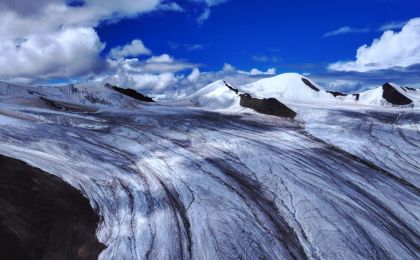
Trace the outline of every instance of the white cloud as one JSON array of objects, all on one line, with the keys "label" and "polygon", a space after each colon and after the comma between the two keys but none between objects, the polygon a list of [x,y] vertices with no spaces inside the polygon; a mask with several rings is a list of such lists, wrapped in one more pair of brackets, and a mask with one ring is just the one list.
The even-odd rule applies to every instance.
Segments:
[{"label": "white cloud", "polygon": [[420,18],[414,18],[407,23],[400,32],[386,31],[383,34],[380,39],[375,39],[370,46],[364,45],[358,48],[355,61],[344,62],[342,61],[329,65],[329,69],[339,71],[348,71],[365,72],[377,70],[391,69],[397,67],[403,68],[420,63]]},{"label": "white cloud", "polygon": [[152,57],[147,60],[148,63],[171,63],[175,60],[169,55],[167,54],[163,54],[159,56],[154,56]]},{"label": "white cloud", "polygon": [[199,65],[180,60],[176,60],[172,57],[167,54],[163,54],[159,56],[152,56],[146,60],[142,60],[138,58],[128,58],[120,60],[108,60],[110,67],[116,70],[123,70],[128,73],[152,73],[156,74],[165,73],[174,73],[196,68]]},{"label": "white cloud", "polygon": [[21,4],[11,4],[13,0],[8,0],[2,3],[2,8],[0,8],[0,24],[6,24],[9,26],[0,26],[0,37],[14,38],[17,37],[23,37],[29,34],[43,33],[55,31],[63,26],[84,27],[94,27],[100,22],[105,20],[112,21],[128,17],[133,17],[145,12],[149,12],[160,7],[161,0],[143,0],[139,1],[125,0],[116,1],[110,0],[85,0],[83,6],[77,7],[72,7],[67,5],[65,0],[42,0],[39,5],[37,1],[25,0],[13,1]]},{"label": "white cloud", "polygon": [[201,15],[197,18],[197,22],[200,24],[202,24],[207,20],[208,20],[211,14],[211,12],[210,8],[206,8]]},{"label": "white cloud", "polygon": [[160,4],[159,9],[162,10],[168,11],[183,12],[185,11],[181,6],[176,3],[172,2],[173,3]]},{"label": "white cloud", "polygon": [[379,29],[379,31],[396,30],[398,30],[404,27],[407,23],[407,21],[402,21],[404,22],[398,21],[394,21],[382,25]]},{"label": "white cloud", "polygon": [[238,70],[232,65],[228,63],[224,63],[224,65],[222,71],[226,73],[236,73],[241,74],[254,76],[261,75],[275,75],[276,73],[276,69],[274,68],[270,68],[265,71],[265,72],[260,70],[256,68],[251,69],[250,71]]},{"label": "white cloud", "polygon": [[167,54],[165,54],[158,56],[154,56],[145,61],[142,65],[142,68],[144,71],[156,73],[171,72],[177,72],[182,71],[188,69],[192,69],[198,66],[197,64],[194,64],[180,60],[176,60],[172,57]]},{"label": "white cloud", "polygon": [[205,1],[209,6],[213,6],[221,4],[227,1],[228,0],[205,0]]},{"label": "white cloud", "polygon": [[357,81],[353,80],[339,79],[328,79],[327,82],[324,82],[324,87],[331,90],[349,90],[353,89],[355,90],[360,88],[361,87],[361,83]]},{"label": "white cloud", "polygon": [[150,74],[150,73],[134,73],[128,74],[121,71],[112,75],[108,75],[100,77],[95,81],[101,84],[110,83],[116,85],[130,88],[135,89],[140,91],[144,91],[152,93],[159,93],[167,88],[176,84],[184,76],[178,76],[173,73]]},{"label": "white cloud", "polygon": [[79,28],[66,28],[54,33],[29,35],[24,38],[3,41],[0,45],[0,78],[9,80],[24,79],[29,82],[33,79],[46,79],[54,77],[71,77],[90,73],[99,70],[103,64],[99,54],[103,47],[97,34],[92,28]]},{"label": "white cloud", "polygon": [[197,21],[199,24],[203,24],[206,20],[208,20],[211,14],[211,7],[213,7],[219,5],[228,1],[229,0],[190,0],[190,2],[200,3],[201,4],[205,5],[205,9],[204,10],[197,19]]},{"label": "white cloud", "polygon": [[[188,64],[188,68],[181,66],[179,68],[184,70],[174,71],[168,71],[162,70],[153,72],[148,70],[148,63],[152,62],[161,63],[185,64],[185,62],[176,59],[168,55],[164,55],[152,57],[146,60],[140,60],[137,58],[121,60],[110,60],[112,70],[93,79],[96,84],[105,84],[107,82],[125,87],[133,88],[156,98],[165,99],[170,99],[183,98],[195,92],[201,88],[215,81],[223,79],[235,85],[241,85],[263,78],[269,77],[275,74],[275,69],[270,69],[265,72],[256,69],[246,72],[236,69],[232,65],[225,63],[221,71],[215,71],[201,72],[196,64]],[[184,74],[186,69],[193,69],[189,74]]]},{"label": "white cloud", "polygon": [[201,3],[211,7],[211,6],[215,6],[226,2],[229,0],[189,0],[192,2]]},{"label": "white cloud", "polygon": [[[0,24],[5,26],[0,26],[0,64],[2,68],[0,72],[0,79],[7,80],[23,79],[28,82],[42,80],[54,77],[72,77],[97,71],[105,61],[99,54],[104,47],[97,34],[93,28],[103,21],[113,22],[120,19],[138,16],[143,13],[155,10],[162,10],[181,11],[180,6],[161,0],[121,0],[117,1],[111,0],[85,0],[76,6],[70,6],[68,0],[40,0],[36,1],[30,0],[1,0],[0,5]],[[146,47],[139,41],[133,41],[131,45],[122,47],[113,51],[114,56],[120,58],[150,53]]]},{"label": "white cloud", "polygon": [[254,76],[261,75],[275,75],[276,73],[276,69],[274,68],[270,68],[265,71],[265,72],[255,68],[254,68],[249,71],[250,72],[239,70],[238,73],[250,75]]},{"label": "white cloud", "polygon": [[[182,60],[178,60],[167,54],[161,54],[163,55],[149,57],[148,59],[133,58],[117,59],[108,59],[109,69],[103,73],[95,77],[93,81],[101,84],[110,83],[139,90],[143,92],[153,93],[154,94],[163,92],[168,88],[177,85],[180,80],[186,80],[192,82],[198,79],[200,75],[197,65]],[[182,72],[192,69],[194,69],[187,79],[186,79]]]},{"label": "white cloud", "polygon": [[112,49],[111,48],[110,55],[112,58],[117,59],[128,57],[135,57],[141,55],[149,55],[153,53],[147,48],[145,46],[142,41],[138,39],[134,39],[131,43],[121,47],[121,46],[116,47]]},{"label": "white cloud", "polygon": [[232,84],[233,86],[237,86],[245,84],[264,78],[271,77],[272,75],[263,74],[251,75],[251,73],[242,73],[238,70],[234,69],[233,65],[225,64],[228,66],[224,66],[227,70],[214,71],[195,73],[191,73],[190,76],[194,74],[194,81],[191,81],[189,77],[185,78],[178,78],[178,81],[174,85],[170,86],[162,92],[160,93],[159,98],[164,99],[169,99],[184,98],[211,83],[218,80],[225,80]]},{"label": "white cloud", "polygon": [[365,33],[369,32],[369,29],[367,28],[353,28],[349,26],[345,26],[330,32],[325,33],[324,36],[325,37],[327,37],[339,35],[353,33]]},{"label": "white cloud", "polygon": [[236,71],[235,67],[228,63],[224,63],[223,70],[225,72],[234,72]]},{"label": "white cloud", "polygon": [[187,77],[189,81],[194,82],[198,80],[200,76],[200,70],[198,68],[194,68],[189,76]]}]

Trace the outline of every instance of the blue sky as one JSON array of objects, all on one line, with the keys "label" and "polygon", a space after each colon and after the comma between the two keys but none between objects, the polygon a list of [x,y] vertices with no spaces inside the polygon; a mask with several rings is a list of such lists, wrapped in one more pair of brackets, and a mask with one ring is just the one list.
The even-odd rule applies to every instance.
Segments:
[{"label": "blue sky", "polygon": [[[213,81],[223,78],[239,84],[285,72],[297,72],[308,76],[327,88],[345,91],[354,91],[391,81],[405,85],[420,86],[420,42],[420,19],[420,1],[416,0],[322,0],[316,1],[292,0],[138,0],[101,0],[41,0],[35,3],[29,0],[13,1],[7,0],[0,3],[0,24],[4,25],[0,30],[0,64],[3,69],[0,73],[1,80],[38,84],[88,81],[98,83],[110,82],[150,92],[161,93],[175,90],[185,94]],[[364,45],[365,49],[356,57],[357,50]]]},{"label": "blue sky", "polygon": [[[211,16],[202,25],[195,21],[205,7],[185,1],[176,1],[180,6],[185,8],[186,12],[176,12],[154,13],[141,16],[136,19],[128,19],[115,24],[103,24],[96,29],[102,40],[106,42],[108,49],[116,45],[122,45],[134,38],[139,38],[156,53],[169,53],[177,57],[184,58],[196,63],[205,63],[205,69],[214,70],[220,69],[226,61],[243,69],[276,67],[280,71],[290,71],[311,72],[325,69],[326,64],[340,60],[354,59],[356,49],[363,44],[371,43],[374,38],[378,38],[382,33],[379,28],[388,23],[394,22],[401,23],[420,15],[420,0],[361,0],[343,1],[322,0],[318,1],[298,0],[291,1],[273,0],[231,0],[211,8]],[[345,26],[367,31],[323,37],[327,33]],[[188,51],[192,45],[201,45],[203,49]],[[268,58],[266,62],[252,58],[264,56]],[[181,46],[174,49],[171,44]]]}]

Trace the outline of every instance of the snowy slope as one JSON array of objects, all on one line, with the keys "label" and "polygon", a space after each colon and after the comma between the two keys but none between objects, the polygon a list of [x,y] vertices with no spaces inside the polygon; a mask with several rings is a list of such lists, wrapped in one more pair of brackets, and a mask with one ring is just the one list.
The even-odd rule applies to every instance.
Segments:
[{"label": "snowy slope", "polygon": [[224,80],[219,80],[208,85],[204,87],[195,93],[186,98],[188,100],[194,105],[207,108],[213,110],[229,110],[234,111],[240,109],[239,103],[240,99],[238,95],[225,86]]},{"label": "snowy slope", "polygon": [[[360,97],[357,103],[367,105],[388,106],[392,106],[394,105],[386,101],[383,97],[383,93],[384,91],[382,86],[381,86],[374,89],[368,90],[361,93],[360,92]],[[390,83],[390,84],[397,92],[406,97],[412,100],[413,102],[412,106],[418,106],[420,101],[419,96],[420,98],[419,92],[420,93],[419,91],[415,90],[409,90],[402,87],[396,84]]]},{"label": "snowy slope", "polygon": [[[239,90],[239,94],[243,93],[247,93],[256,98],[274,98],[287,105],[299,110],[299,104],[305,104],[317,106],[335,106],[333,107],[347,106],[351,108],[353,106],[368,106],[398,108],[405,109],[405,106],[401,106],[393,104],[384,99],[384,91],[382,86],[356,94],[349,94],[327,91],[310,79],[297,73],[286,73],[274,77],[262,79],[252,83],[241,86],[233,86]],[[225,86],[222,79],[204,87],[190,96],[186,98],[193,106],[197,106],[213,110],[235,112],[244,112],[246,109],[240,107],[240,96]],[[408,107],[418,107],[420,100],[420,91],[404,88],[396,84],[390,84],[397,92],[413,101]],[[299,115],[302,112],[298,111]]]},{"label": "snowy slope", "polygon": [[[256,97],[265,98],[273,97],[282,100],[294,101],[311,102],[330,102],[334,99],[332,95],[325,92],[325,90],[309,79],[297,73],[286,73],[273,77],[260,80],[241,87],[240,89],[246,92],[253,93]],[[313,86],[313,88],[304,83],[303,79],[308,80]]]},{"label": "snowy slope", "polygon": [[35,97],[42,98],[59,102],[69,103],[81,105],[101,107],[124,106],[126,107],[131,106],[136,107],[139,103],[139,102],[131,98],[121,94],[107,87],[96,85],[74,85],[52,86],[35,87],[29,86],[18,86],[0,81],[0,91],[2,102],[8,102],[8,99],[12,103],[17,103],[15,99],[17,96],[20,101],[31,100]]},{"label": "snowy slope", "polygon": [[[286,73],[273,77],[264,79],[242,86],[235,86],[242,92],[248,93],[257,98],[275,98],[283,102],[292,104],[297,103],[332,104],[354,104],[374,106],[394,106],[383,98],[383,87],[379,86],[376,88],[356,94],[351,94],[339,93],[339,95],[334,95],[331,91],[330,93],[310,79],[297,73]],[[218,106],[225,108],[234,104],[235,95],[225,86],[222,81],[217,81],[205,87],[191,96],[191,99],[197,100],[199,105],[203,106],[212,105],[213,107]],[[417,106],[420,100],[420,91],[416,90],[411,90],[402,87],[396,84],[391,84],[395,90],[413,101],[413,106]]]},{"label": "snowy slope", "polygon": [[[75,94],[69,87],[45,88],[8,85],[0,87],[0,153],[23,160],[47,172],[60,177],[81,191],[89,200],[102,219],[97,231],[98,239],[108,247],[101,254],[99,259],[417,259],[420,246],[420,180],[419,175],[420,113],[417,108],[387,108],[361,105],[345,106],[324,102],[299,104],[296,100],[328,100],[324,95],[302,85],[297,88],[303,97],[297,97],[291,89],[298,76],[284,76],[290,84],[284,84],[282,77],[265,81],[273,88],[262,89],[254,88],[252,94],[262,97],[274,95],[295,100],[295,105],[302,112],[299,122],[237,110],[235,114],[218,113],[217,109],[230,110],[238,106],[238,96],[219,81],[192,96],[189,103],[145,104],[98,87],[79,87]],[[63,110],[40,99],[39,95],[50,100],[67,101],[66,106],[80,108]],[[93,102],[90,95],[106,102]]]}]

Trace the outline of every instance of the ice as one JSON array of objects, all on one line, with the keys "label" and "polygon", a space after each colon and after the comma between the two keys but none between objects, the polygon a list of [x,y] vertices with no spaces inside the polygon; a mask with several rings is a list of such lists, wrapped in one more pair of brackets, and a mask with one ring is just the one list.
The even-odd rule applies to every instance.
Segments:
[{"label": "ice", "polygon": [[[4,84],[0,85],[0,153],[19,159],[61,178],[81,191],[102,218],[97,231],[98,239],[108,247],[101,253],[100,259],[375,259],[417,259],[419,254],[420,214],[420,151],[420,113],[417,107],[402,107],[384,106],[376,102],[381,93],[372,91],[363,96],[360,102],[335,98],[311,81],[321,91],[315,91],[304,83],[299,74],[287,74],[236,88],[261,98],[274,97],[298,110],[299,116],[294,120],[262,115],[240,107],[238,95],[218,81],[182,101],[146,104],[98,86],[29,87]],[[40,96],[58,103],[45,102]]]}]

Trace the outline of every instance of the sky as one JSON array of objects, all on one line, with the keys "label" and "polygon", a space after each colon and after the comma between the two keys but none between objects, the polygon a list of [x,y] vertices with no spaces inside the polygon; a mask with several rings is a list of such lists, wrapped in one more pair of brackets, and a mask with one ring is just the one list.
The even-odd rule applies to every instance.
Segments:
[{"label": "sky", "polygon": [[0,80],[28,84],[54,84],[87,82],[93,84],[111,83],[153,94],[171,97],[187,95],[216,80],[225,79],[234,84],[241,84],[287,72],[297,72],[309,77],[325,88],[340,91],[353,92],[377,86],[387,82],[420,87],[420,0],[320,0],[316,1],[302,0],[108,0],[0,0]]}]

